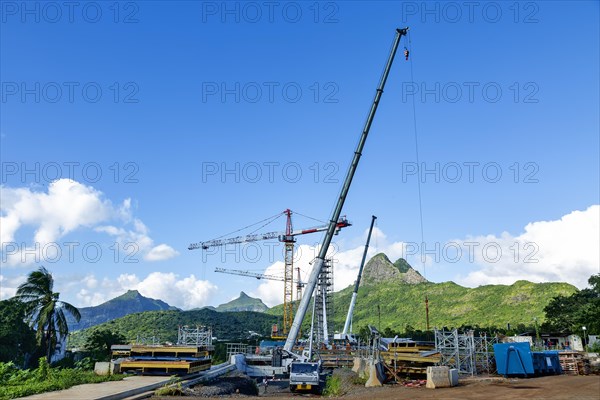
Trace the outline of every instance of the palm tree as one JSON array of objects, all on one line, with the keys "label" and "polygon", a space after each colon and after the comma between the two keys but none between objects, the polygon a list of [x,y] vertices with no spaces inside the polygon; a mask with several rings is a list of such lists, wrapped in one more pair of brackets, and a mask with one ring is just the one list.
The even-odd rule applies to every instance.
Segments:
[{"label": "palm tree", "polygon": [[68,334],[68,326],[64,312],[65,310],[74,317],[77,322],[80,320],[81,316],[78,309],[70,304],[59,300],[59,293],[53,291],[54,280],[51,273],[45,267],[40,267],[38,270],[31,272],[28,276],[26,281],[18,287],[15,298],[26,305],[26,314],[28,318],[28,323],[34,327],[36,331],[36,337],[40,346],[46,349],[48,362],[51,362],[51,357],[58,341],[60,339]]}]

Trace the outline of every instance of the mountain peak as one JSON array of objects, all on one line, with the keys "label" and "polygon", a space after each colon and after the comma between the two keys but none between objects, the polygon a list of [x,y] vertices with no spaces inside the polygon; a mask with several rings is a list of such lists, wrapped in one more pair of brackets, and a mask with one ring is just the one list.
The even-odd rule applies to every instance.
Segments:
[{"label": "mountain peak", "polygon": [[133,299],[143,297],[139,292],[138,290],[128,290],[128,291],[121,295],[116,297],[115,299],[124,299],[122,300],[129,299]]},{"label": "mountain peak", "polygon": [[77,323],[70,315],[67,319],[69,326],[69,330],[73,331],[90,327],[130,314],[147,311],[157,311],[178,309],[160,300],[145,297],[137,290],[129,290],[119,296],[105,302],[97,306],[80,308],[81,319]]},{"label": "mountain peak", "polygon": [[219,305],[215,310],[220,312],[227,311],[250,311],[263,312],[267,310],[268,308],[262,301],[261,299],[248,296],[245,292],[241,291],[238,298],[224,304]]},{"label": "mountain peak", "polygon": [[382,253],[378,253],[369,260],[365,266],[363,274],[363,282],[366,284],[375,284],[388,281],[396,281],[400,283],[414,284],[426,282],[428,281],[420,275],[418,271],[414,270],[406,260],[401,258],[392,263],[386,254]]}]

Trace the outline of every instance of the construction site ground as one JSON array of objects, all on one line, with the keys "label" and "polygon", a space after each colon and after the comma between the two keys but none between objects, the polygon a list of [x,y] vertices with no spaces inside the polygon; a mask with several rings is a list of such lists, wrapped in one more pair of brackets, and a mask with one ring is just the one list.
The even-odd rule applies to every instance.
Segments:
[{"label": "construction site ground", "polygon": [[[508,399],[512,400],[523,399],[561,399],[596,400],[600,399],[600,375],[581,376],[561,375],[535,378],[520,378],[480,377],[461,379],[459,386],[450,388],[430,389],[424,387],[406,387],[400,384],[391,384],[373,388],[366,388],[361,385],[344,385],[345,393],[339,398],[367,400],[380,399],[386,400],[399,399]],[[271,400],[297,398],[315,398],[320,396],[312,394],[291,394],[287,388],[268,387],[266,394],[262,386],[258,395],[246,395],[233,393],[209,398],[205,392],[197,397],[218,399],[229,398],[250,398],[265,397]],[[173,397],[160,397],[154,396],[152,400],[172,400]]]}]

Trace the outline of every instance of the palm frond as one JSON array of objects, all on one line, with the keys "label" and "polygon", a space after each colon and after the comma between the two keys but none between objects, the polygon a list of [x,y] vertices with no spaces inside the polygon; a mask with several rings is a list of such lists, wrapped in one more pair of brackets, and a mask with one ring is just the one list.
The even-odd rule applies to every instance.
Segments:
[{"label": "palm frond", "polygon": [[67,312],[73,316],[77,323],[78,322],[79,322],[81,318],[81,315],[78,309],[74,306],[69,303],[60,301],[62,302],[59,302],[61,307],[63,307]]}]

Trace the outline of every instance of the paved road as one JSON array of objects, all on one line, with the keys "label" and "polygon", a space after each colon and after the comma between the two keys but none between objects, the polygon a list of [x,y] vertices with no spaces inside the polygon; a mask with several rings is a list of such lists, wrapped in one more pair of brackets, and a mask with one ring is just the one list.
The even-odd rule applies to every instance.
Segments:
[{"label": "paved road", "polygon": [[130,376],[121,381],[117,381],[89,384],[78,385],[65,390],[43,393],[25,397],[21,399],[34,400],[98,400],[102,399],[107,400],[119,393],[131,391],[131,395],[158,387],[163,385],[169,381],[169,377],[161,376]]}]

